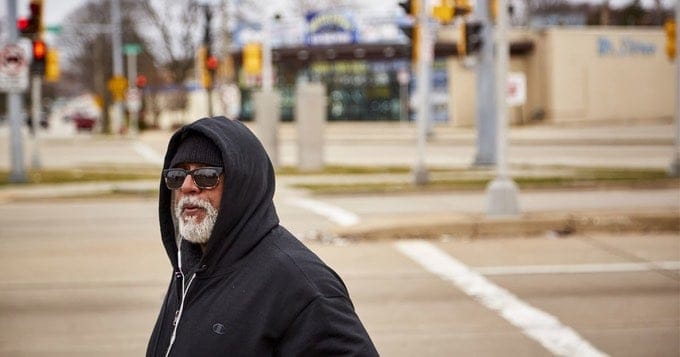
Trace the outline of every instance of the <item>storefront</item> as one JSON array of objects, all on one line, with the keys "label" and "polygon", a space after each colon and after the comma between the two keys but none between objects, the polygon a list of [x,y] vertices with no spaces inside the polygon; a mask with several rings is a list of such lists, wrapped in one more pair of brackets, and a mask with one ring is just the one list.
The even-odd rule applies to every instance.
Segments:
[{"label": "storefront", "polygon": [[[294,120],[295,84],[302,80],[322,82],[326,86],[328,103],[327,116],[329,121],[395,121],[412,119],[411,100],[414,87],[411,59],[411,46],[404,40],[400,42],[362,42],[361,32],[349,14],[312,14],[307,18],[308,23],[303,45],[274,47],[272,53],[275,87],[282,94],[281,114],[284,121]],[[455,45],[438,45],[435,50],[437,58],[433,73],[433,115],[437,121],[446,121],[448,117],[447,101],[448,87],[444,55],[455,55]],[[252,92],[259,89],[259,78],[245,75],[241,67],[241,52],[233,53],[239,75],[239,86],[242,92],[242,111],[239,119],[248,120],[253,118]]]}]

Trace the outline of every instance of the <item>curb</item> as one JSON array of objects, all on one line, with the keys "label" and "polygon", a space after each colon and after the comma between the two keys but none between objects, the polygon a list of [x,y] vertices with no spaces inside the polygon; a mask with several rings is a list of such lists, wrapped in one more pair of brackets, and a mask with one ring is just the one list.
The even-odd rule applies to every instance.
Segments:
[{"label": "curb", "polygon": [[362,224],[353,227],[338,229],[333,233],[339,237],[350,240],[412,239],[414,238],[433,239],[448,237],[472,239],[505,236],[533,236],[548,235],[554,237],[563,237],[571,234],[595,232],[621,233],[626,232],[663,232],[680,233],[680,211],[670,209],[639,212],[613,211],[528,213],[517,216],[490,217],[480,214],[443,217],[418,217],[405,220],[401,218]]}]

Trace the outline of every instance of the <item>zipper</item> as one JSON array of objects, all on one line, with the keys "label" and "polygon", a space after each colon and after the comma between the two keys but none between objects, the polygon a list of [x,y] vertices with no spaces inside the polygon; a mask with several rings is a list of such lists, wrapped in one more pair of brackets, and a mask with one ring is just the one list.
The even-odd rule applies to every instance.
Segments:
[{"label": "zipper", "polygon": [[[173,321],[173,331],[170,340],[168,348],[166,352],[165,356],[168,357],[175,340],[178,327],[184,307],[185,300],[187,292],[193,281],[196,275],[194,272],[189,280],[189,281],[185,288],[182,289],[182,296],[179,309],[175,313],[175,317]],[[182,285],[184,285],[184,274],[182,273]]]},{"label": "zipper", "polygon": [[185,300],[188,290],[196,275],[196,273],[193,273],[189,280],[188,284],[185,285],[185,277],[182,266],[181,244],[182,240],[180,239],[178,246],[178,269],[181,276],[181,288],[182,294],[179,309],[175,311],[175,316],[173,322],[173,330],[165,356],[168,357],[175,341],[178,327],[184,307]]}]

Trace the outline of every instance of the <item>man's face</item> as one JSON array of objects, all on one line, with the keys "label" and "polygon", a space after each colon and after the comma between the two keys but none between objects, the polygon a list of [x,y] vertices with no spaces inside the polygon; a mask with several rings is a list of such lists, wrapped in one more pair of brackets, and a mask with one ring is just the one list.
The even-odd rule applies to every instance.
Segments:
[{"label": "man's face", "polygon": [[[196,185],[191,175],[187,175],[180,189],[173,190],[173,212],[178,222],[180,234],[187,240],[199,244],[204,244],[208,241],[214,225],[220,205],[224,184],[222,176],[217,186],[210,189],[202,189]],[[188,170],[193,170],[207,165],[191,163],[177,165],[178,167]]]}]

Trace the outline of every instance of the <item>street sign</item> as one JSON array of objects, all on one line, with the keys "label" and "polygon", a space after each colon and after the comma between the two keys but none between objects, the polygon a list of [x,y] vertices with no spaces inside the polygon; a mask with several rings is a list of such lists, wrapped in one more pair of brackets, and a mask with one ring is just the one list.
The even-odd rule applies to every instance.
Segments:
[{"label": "street sign", "polygon": [[142,94],[141,90],[133,87],[126,90],[125,94],[125,98],[127,107],[130,112],[140,112],[142,105],[141,97],[142,99]]},{"label": "street sign", "polygon": [[128,87],[126,78],[122,76],[113,76],[108,82],[108,88],[111,93],[113,97],[116,101],[120,101],[124,99],[125,91]]},{"label": "street sign", "polygon": [[524,104],[526,101],[526,77],[524,73],[520,72],[512,72],[508,73],[507,80],[507,95],[506,102],[508,106],[518,106]]},{"label": "street sign", "polygon": [[136,43],[126,43],[123,48],[124,54],[129,55],[138,55],[141,51],[141,45]]},{"label": "street sign", "polygon": [[10,44],[0,48],[0,92],[19,93],[25,92],[28,88],[29,82],[29,60],[25,49],[17,44]]}]

